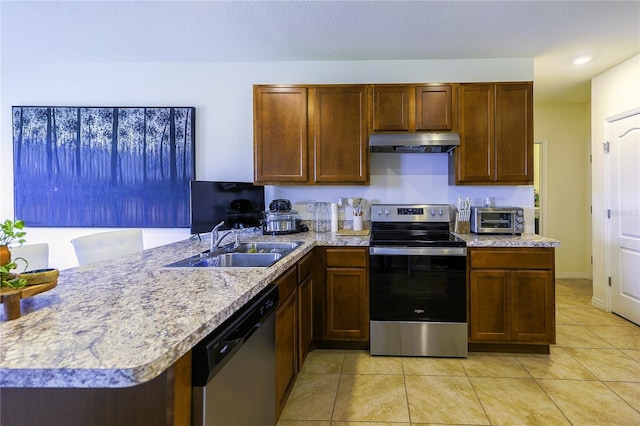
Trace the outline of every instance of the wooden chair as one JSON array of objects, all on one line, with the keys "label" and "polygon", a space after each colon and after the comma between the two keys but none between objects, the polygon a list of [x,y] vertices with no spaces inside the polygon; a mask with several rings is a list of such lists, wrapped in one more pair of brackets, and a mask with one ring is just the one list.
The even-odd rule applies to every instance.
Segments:
[{"label": "wooden chair", "polygon": [[[30,271],[49,268],[49,264],[48,260],[49,254],[49,245],[46,243],[38,243],[36,244],[27,244],[17,247],[10,247],[11,256],[14,261],[19,258],[25,259],[28,263],[25,270]],[[17,261],[18,269],[17,267],[18,272],[22,272],[25,266],[24,263],[19,260]]]},{"label": "wooden chair", "polygon": [[124,230],[101,232],[76,238],[71,241],[77,258],[80,265],[84,265],[120,256],[137,252],[143,250],[143,242],[142,231],[138,229],[133,229],[129,230]]}]

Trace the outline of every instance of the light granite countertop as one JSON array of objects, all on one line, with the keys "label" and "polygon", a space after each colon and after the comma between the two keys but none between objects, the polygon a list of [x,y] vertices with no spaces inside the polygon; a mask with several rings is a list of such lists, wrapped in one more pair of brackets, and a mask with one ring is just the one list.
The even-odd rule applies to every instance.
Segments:
[{"label": "light granite countertop", "polygon": [[[185,240],[119,258],[61,271],[57,288],[22,301],[22,317],[6,322],[0,310],[0,387],[125,387],[140,384],[155,378],[179,359],[232,314],[316,246],[369,246],[369,237],[343,236],[327,233],[310,232],[281,236],[270,236],[257,233],[241,235],[241,241],[304,241],[303,245],[270,268],[163,268],[170,263],[208,250],[209,238]],[[469,247],[557,247],[559,241],[534,235],[512,236],[482,236],[471,234],[456,234],[466,241]]]},{"label": "light granite countertop", "polygon": [[201,241],[190,239],[147,250],[140,253],[61,271],[57,288],[22,301],[22,316],[7,322],[0,311],[0,387],[125,387],[140,384],[155,378],[185,354],[226,319],[315,246],[368,246],[369,237],[338,237],[329,233],[320,234],[309,232],[283,236],[269,236],[258,233],[242,235],[241,241],[305,241],[303,245],[269,268],[162,268],[166,264],[206,251],[209,245],[208,235]]},{"label": "light granite countertop", "polygon": [[560,246],[560,241],[551,238],[545,237],[535,234],[509,235],[466,234],[454,233],[457,236],[465,241],[468,247],[541,247],[554,248]]}]

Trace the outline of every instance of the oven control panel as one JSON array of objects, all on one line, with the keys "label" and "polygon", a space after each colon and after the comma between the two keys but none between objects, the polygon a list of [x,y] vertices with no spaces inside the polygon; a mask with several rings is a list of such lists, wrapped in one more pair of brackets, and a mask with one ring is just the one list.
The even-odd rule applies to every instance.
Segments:
[{"label": "oven control panel", "polygon": [[372,222],[450,222],[450,214],[451,206],[444,204],[429,204],[411,205],[403,204],[399,205],[385,204],[375,204],[371,206],[371,218]]}]

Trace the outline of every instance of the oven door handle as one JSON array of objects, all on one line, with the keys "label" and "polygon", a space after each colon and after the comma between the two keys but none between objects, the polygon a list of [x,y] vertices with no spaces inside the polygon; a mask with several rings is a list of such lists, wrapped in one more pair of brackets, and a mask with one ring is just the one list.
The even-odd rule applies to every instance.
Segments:
[{"label": "oven door handle", "polygon": [[402,255],[433,256],[467,256],[467,251],[466,247],[425,247],[379,246],[371,246],[369,251],[370,255]]}]

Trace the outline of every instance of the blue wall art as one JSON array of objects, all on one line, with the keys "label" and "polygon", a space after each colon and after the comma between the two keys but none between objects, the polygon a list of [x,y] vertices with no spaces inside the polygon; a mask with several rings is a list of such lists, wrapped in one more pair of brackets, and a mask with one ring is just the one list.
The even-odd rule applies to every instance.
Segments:
[{"label": "blue wall art", "polygon": [[186,227],[190,225],[189,202],[189,181],[195,178],[195,107],[79,107],[13,106],[13,117],[15,217],[24,220],[28,227]]}]

